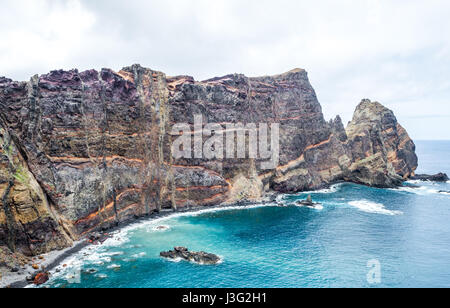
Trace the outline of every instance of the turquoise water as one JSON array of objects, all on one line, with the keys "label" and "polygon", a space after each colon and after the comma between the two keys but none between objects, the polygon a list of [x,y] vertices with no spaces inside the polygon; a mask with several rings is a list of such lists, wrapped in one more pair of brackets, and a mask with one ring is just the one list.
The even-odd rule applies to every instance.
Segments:
[{"label": "turquoise water", "polygon": [[[298,199],[305,198],[306,194],[283,196],[279,199],[289,207],[270,206],[202,212],[194,215],[175,217],[133,226],[119,232],[102,246],[96,247],[92,246],[65,261],[68,265],[49,282],[50,287],[397,287],[450,287],[450,195],[440,194],[438,190],[450,190],[450,183],[439,184],[416,182],[398,190],[377,189],[351,184],[339,184],[329,189],[313,193],[312,197],[323,204],[323,209],[319,210],[298,207],[293,204]],[[450,171],[450,142],[418,142],[418,152],[421,159],[421,172]],[[213,266],[198,265],[185,262],[170,262],[159,257],[159,251],[171,249],[175,246],[185,246],[194,251],[202,250],[221,255],[223,263]],[[367,279],[368,260],[376,260],[380,263],[381,284],[370,284]],[[155,227],[163,225],[170,227],[165,231],[157,231]],[[414,184],[420,188],[407,187]]]}]

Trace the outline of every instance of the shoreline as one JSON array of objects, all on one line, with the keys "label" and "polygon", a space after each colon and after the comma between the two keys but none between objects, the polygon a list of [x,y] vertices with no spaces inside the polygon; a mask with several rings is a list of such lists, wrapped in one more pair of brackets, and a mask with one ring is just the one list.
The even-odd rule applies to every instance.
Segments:
[{"label": "shoreline", "polygon": [[[265,205],[278,202],[275,199],[276,195],[272,195],[260,201],[254,201],[238,202],[230,204],[223,204],[205,207],[206,206],[191,207],[174,211],[171,209],[164,209],[157,213],[153,213],[148,216],[141,217],[137,219],[125,221],[114,227],[105,231],[109,233],[112,233],[120,231],[134,224],[138,225],[144,223],[150,222],[162,218],[168,218],[181,214],[194,214],[206,210],[224,209],[238,207],[243,207],[255,205]],[[85,237],[74,243],[75,244],[70,247],[58,251],[54,251],[34,257],[44,256],[43,262],[38,262],[40,266],[44,266],[46,271],[49,272],[58,267],[63,261],[91,245]],[[0,288],[24,288],[34,284],[27,282],[26,277],[39,270],[34,270],[31,266],[27,265],[23,273],[9,273],[1,278],[0,284]]]}]

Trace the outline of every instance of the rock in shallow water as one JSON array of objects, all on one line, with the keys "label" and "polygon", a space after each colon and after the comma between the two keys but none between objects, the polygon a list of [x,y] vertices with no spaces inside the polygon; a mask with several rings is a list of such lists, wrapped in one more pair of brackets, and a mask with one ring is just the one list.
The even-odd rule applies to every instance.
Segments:
[{"label": "rock in shallow water", "polygon": [[439,173],[434,175],[418,174],[410,178],[413,180],[429,181],[436,182],[444,182],[449,181],[447,174],[443,173]]},{"label": "rock in shallow water", "polygon": [[321,204],[320,203],[316,203],[312,201],[311,195],[308,195],[307,199],[305,200],[298,201],[295,203],[299,206],[303,206],[307,207],[314,208],[321,206]]},{"label": "rock in shallow water", "polygon": [[36,285],[40,285],[43,284],[49,280],[49,274],[46,272],[40,272],[35,275],[33,279],[33,283]]},{"label": "rock in shallow water", "polygon": [[203,252],[190,252],[187,248],[183,247],[175,247],[174,249],[166,252],[161,252],[159,256],[173,260],[180,259],[201,264],[205,264],[210,265],[217,264],[221,261],[220,257],[214,254]]}]

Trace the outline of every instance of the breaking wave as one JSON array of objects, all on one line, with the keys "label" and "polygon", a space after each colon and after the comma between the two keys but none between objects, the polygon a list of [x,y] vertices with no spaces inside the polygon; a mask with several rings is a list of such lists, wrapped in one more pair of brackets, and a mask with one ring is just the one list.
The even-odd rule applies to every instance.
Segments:
[{"label": "breaking wave", "polygon": [[337,184],[333,185],[328,188],[312,191],[305,191],[297,194],[297,195],[310,194],[328,194],[335,193],[341,188],[342,184]]},{"label": "breaking wave", "polygon": [[319,211],[322,211],[324,209],[323,205],[307,206],[303,205],[293,204],[298,207],[311,209]]},{"label": "breaking wave", "polygon": [[434,189],[424,186],[416,187],[412,187],[405,186],[397,188],[391,189],[390,188],[391,191],[404,192],[420,195],[438,194],[440,192],[436,189]]},{"label": "breaking wave", "polygon": [[364,212],[371,213],[395,216],[393,215],[400,215],[404,212],[391,210],[386,209],[384,205],[380,203],[377,203],[366,200],[359,200],[357,201],[348,202],[350,203],[348,204]]},{"label": "breaking wave", "polygon": [[[182,258],[178,257],[179,258],[165,258],[163,259],[169,262],[177,263],[182,262],[188,262],[193,263],[199,265],[206,265],[211,266],[208,264],[206,264],[202,262],[190,261],[186,260]],[[224,258],[221,256],[217,256],[219,257],[219,261],[215,264],[217,265],[222,264],[224,262]]]}]

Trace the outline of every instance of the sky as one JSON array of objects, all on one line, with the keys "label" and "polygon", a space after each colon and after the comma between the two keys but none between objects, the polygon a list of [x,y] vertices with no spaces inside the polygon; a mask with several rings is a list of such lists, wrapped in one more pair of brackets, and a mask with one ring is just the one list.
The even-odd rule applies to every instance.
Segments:
[{"label": "sky", "polygon": [[272,75],[298,68],[306,69],[327,119],[340,114],[346,124],[350,120],[357,104],[364,98],[378,101],[394,111],[399,121],[407,130],[413,139],[450,139],[450,1],[446,0],[317,0],[313,1],[285,0],[130,0],[126,1],[104,0],[0,0],[0,74],[15,80],[28,80],[33,74],[43,74],[55,69],[99,69],[105,67],[117,70],[135,63],[173,75],[190,75],[199,80],[234,73],[242,73],[248,76]]}]

